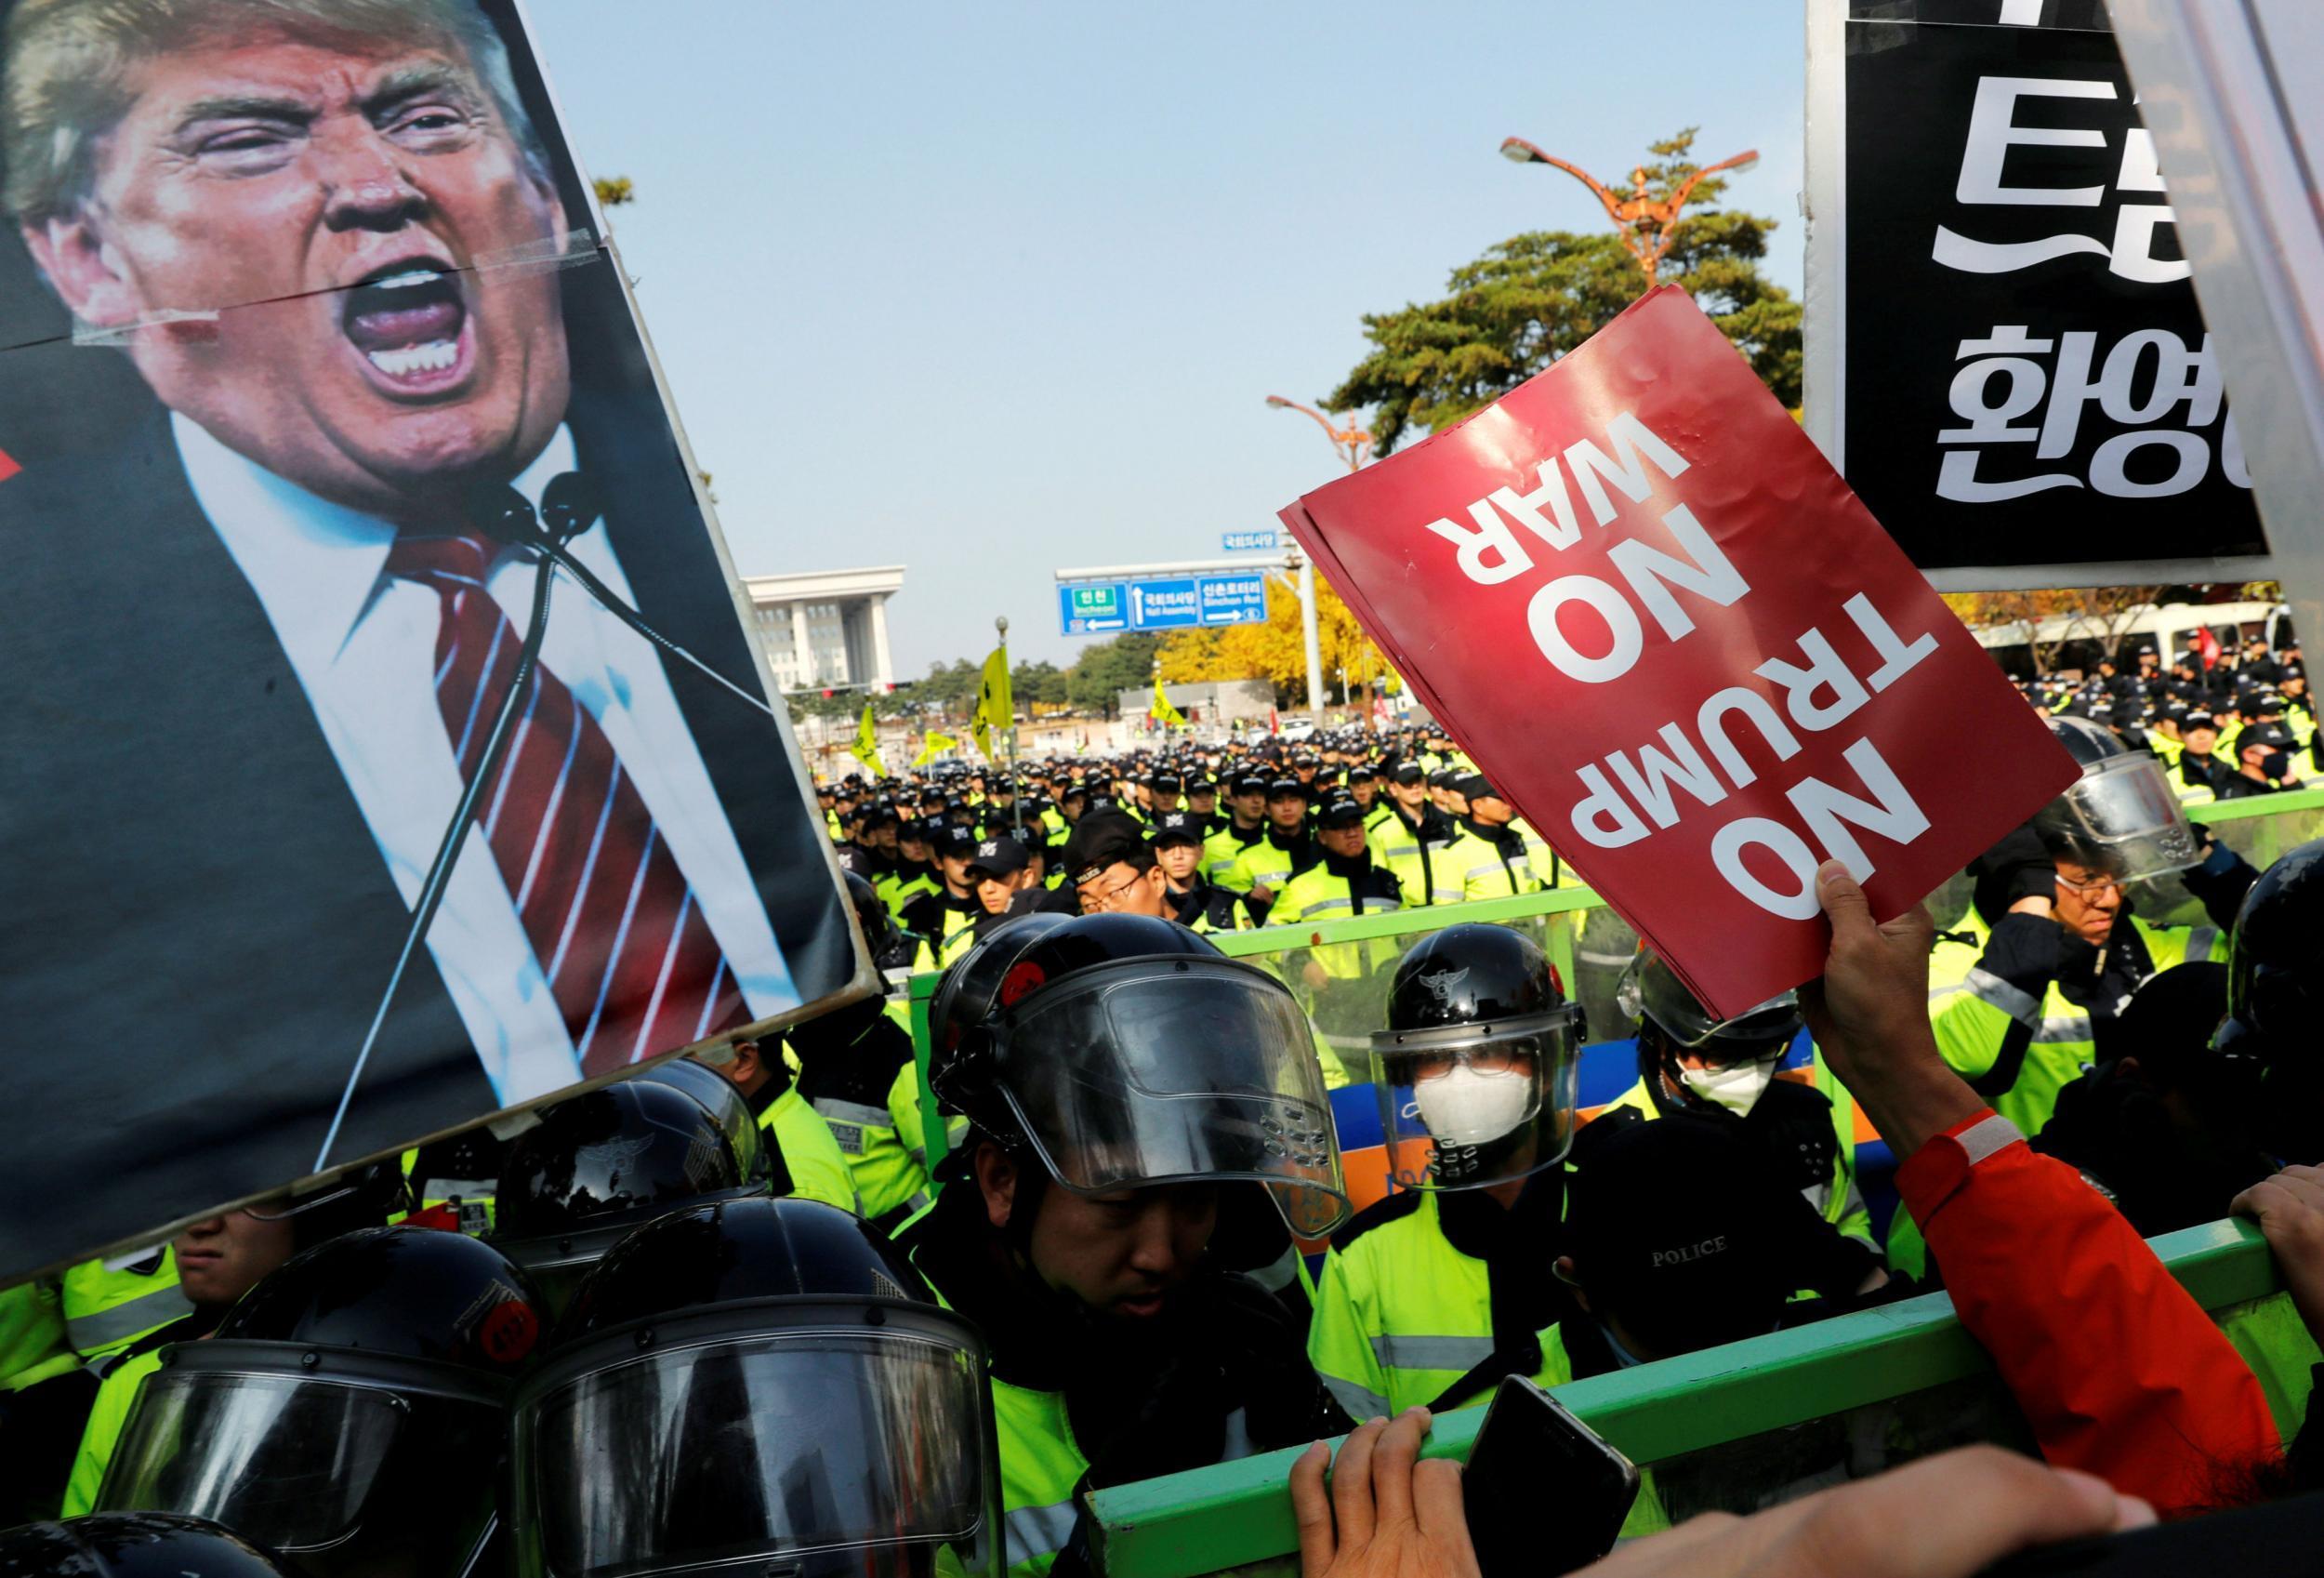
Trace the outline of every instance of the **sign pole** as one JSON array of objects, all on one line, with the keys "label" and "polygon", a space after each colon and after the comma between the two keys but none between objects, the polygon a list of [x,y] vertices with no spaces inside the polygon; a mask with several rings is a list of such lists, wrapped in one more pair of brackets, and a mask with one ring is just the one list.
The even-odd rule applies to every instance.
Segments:
[{"label": "sign pole", "polygon": [[1324,698],[1313,564],[1308,554],[1295,551],[1292,556],[1299,569],[1298,586],[1301,601],[1308,707],[1314,723],[1321,725],[1324,709]]}]

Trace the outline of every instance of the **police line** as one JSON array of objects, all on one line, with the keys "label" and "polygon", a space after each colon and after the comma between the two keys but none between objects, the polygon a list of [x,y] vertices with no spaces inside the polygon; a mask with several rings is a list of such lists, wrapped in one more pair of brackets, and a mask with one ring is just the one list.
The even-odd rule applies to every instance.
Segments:
[{"label": "police line", "polygon": [[[1213,934],[1211,940],[1223,953],[1267,967],[1273,956],[1350,944],[1375,944],[1387,955],[1376,964],[1382,972],[1393,966],[1393,954],[1421,935],[1458,924],[1541,922],[1552,917],[1571,917],[1570,923],[1543,926],[1539,941],[1564,981],[1574,987],[1579,975],[1577,939],[1585,916],[1609,908],[1604,900],[1584,886],[1486,900],[1405,909],[1320,923]],[[2185,808],[2191,820],[2212,827],[2221,840],[2263,870],[2279,855],[2324,832],[2324,787]],[[926,1085],[930,1052],[929,1004],[943,975],[932,971],[914,975],[908,985],[912,1031],[921,1084],[931,1168],[949,1149],[934,1099]],[[1853,1124],[1860,1147],[1879,1143],[1857,1111]],[[1343,1134],[1342,1140],[1356,1139],[1352,1160],[1377,1143],[1376,1137]],[[1593,1027],[1595,1047],[1604,1045],[1608,1027]],[[1584,1096],[1584,1115],[1594,1105]]]}]

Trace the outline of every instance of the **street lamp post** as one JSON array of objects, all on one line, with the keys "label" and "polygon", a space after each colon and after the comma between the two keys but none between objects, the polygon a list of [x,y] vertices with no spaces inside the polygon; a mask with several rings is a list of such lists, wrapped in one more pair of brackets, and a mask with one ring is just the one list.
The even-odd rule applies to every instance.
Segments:
[{"label": "street lamp post", "polygon": [[1681,213],[1699,181],[1719,172],[1750,170],[1758,162],[1757,151],[1749,151],[1694,171],[1668,199],[1656,199],[1648,193],[1644,166],[1633,169],[1631,196],[1622,199],[1577,166],[1547,153],[1525,139],[1507,137],[1499,150],[1504,157],[1517,163],[1547,165],[1564,170],[1584,183],[1598,197],[1623,243],[1642,269],[1649,292],[1656,287],[1659,264],[1670,246]]},{"label": "street lamp post", "polygon": [[[1302,633],[1309,710],[1320,723],[1325,701],[1323,687],[1313,565],[1303,553],[1298,553],[1299,585],[1302,613]],[[1335,426],[1323,413],[1302,404],[1270,394],[1265,403],[1272,408],[1295,410],[1308,417],[1323,429],[1337,455],[1352,472],[1360,470],[1369,457],[1372,436],[1350,417],[1344,428]]]}]

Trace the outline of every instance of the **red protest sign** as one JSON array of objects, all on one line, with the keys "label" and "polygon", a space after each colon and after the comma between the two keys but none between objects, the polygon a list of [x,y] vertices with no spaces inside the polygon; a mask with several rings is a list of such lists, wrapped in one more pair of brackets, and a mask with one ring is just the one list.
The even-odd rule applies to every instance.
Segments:
[{"label": "red protest sign", "polygon": [[1842,859],[1866,885],[1876,917],[1899,914],[2074,780],[2076,765],[1791,418],[1682,289],[1667,286],[1641,300],[1569,356],[1454,429],[1305,497],[1280,515],[1416,690],[1524,816],[1665,958],[1714,1013],[1735,1014],[1820,972],[1828,934],[1815,899],[1814,872],[1824,858]]}]

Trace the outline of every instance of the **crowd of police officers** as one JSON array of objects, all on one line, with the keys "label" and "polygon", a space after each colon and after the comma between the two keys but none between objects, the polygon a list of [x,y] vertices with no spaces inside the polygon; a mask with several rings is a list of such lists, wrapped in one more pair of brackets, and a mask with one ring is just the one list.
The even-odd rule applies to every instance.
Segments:
[{"label": "crowd of police officers", "polygon": [[[944,1157],[932,1170],[905,997],[894,992],[767,1039],[706,1049],[546,1109],[191,1226],[164,1246],[0,1293],[0,1430],[20,1530],[0,1537],[0,1571],[339,1575],[823,1572],[1039,1574],[1089,1564],[1086,1492],[1331,1435],[1375,1415],[1480,1402],[1509,1374],[1552,1384],[1685,1353],[1941,1284],[1906,1212],[1879,1244],[1855,1174],[1854,1105],[1812,1051],[1792,993],[1722,1021],[1643,947],[1621,968],[1610,1038],[1636,1031],[1637,1081],[1583,1125],[1576,1109],[1583,1009],[1525,926],[1472,921],[1328,942],[1322,923],[1578,885],[1555,850],[1441,732],[1409,729],[1247,740],[823,784],[817,791],[866,944],[891,981],[941,970],[927,1025]],[[2078,783],[1935,895],[1929,1011],[1943,1057],[2040,1147],[2072,1162],[2147,1235],[2212,1219],[2280,1162],[2324,1160],[2324,1086],[2306,1046],[2324,972],[2324,842],[2299,847],[2263,875],[2185,817],[2185,805],[2292,786],[2316,761],[2317,727],[2297,655],[2253,650],[2165,670],[2155,655],[2026,691],[2083,768]],[[1393,1189],[1353,1213],[1327,1091],[1371,1082]],[[1261,967],[1221,954],[1213,935],[1287,924],[1311,933]],[[1630,1533],[1681,1513],[1648,1488]]]}]

